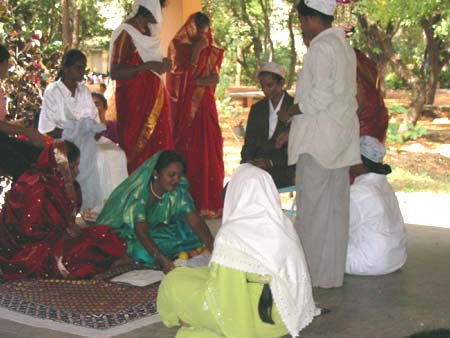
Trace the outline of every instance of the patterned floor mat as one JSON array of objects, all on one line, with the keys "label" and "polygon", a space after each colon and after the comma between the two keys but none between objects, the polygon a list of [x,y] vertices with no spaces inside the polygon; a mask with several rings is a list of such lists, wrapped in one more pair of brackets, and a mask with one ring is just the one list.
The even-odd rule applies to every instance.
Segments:
[{"label": "patterned floor mat", "polygon": [[[140,325],[131,325],[129,329],[113,330],[114,334],[126,332],[132,329],[155,322],[160,319],[150,318],[157,315],[156,308],[156,300],[159,282],[145,287],[139,287],[113,283],[109,280],[116,276],[129,271],[144,268],[135,264],[129,264],[124,266],[116,267],[89,280],[61,280],[57,279],[25,280],[0,283],[0,309],[43,320],[71,325],[75,328],[85,328],[90,330],[72,332],[86,336],[105,337],[111,336],[107,334],[96,334],[95,332],[107,331],[139,320]],[[58,329],[57,324],[46,328]],[[11,319],[4,316],[0,312],[0,318]]]}]

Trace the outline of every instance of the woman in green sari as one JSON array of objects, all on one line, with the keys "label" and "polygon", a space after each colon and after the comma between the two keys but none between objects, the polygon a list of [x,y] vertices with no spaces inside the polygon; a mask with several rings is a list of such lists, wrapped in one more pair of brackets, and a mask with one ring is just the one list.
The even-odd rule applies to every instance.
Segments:
[{"label": "woman in green sari", "polygon": [[145,162],[130,176],[114,190],[97,219],[97,223],[107,225],[113,228],[118,236],[127,242],[127,256],[149,267],[159,266],[166,274],[174,268],[173,259],[182,251],[188,251],[205,245],[208,249],[212,250],[213,244],[213,238],[203,219],[198,215],[191,197],[188,192],[189,185],[184,175],[186,168],[184,160],[175,151],[162,151],[157,153]]},{"label": "woman in green sari", "polygon": [[165,325],[169,327],[181,326],[175,338],[269,338],[280,337],[289,334],[295,337],[321,312],[315,306],[313,298],[310,279],[302,247],[293,225],[281,209],[278,191],[270,175],[265,171],[250,164],[243,164],[235,171],[230,182],[225,199],[222,225],[215,239],[210,267],[194,268],[183,267],[175,269],[163,279],[158,292],[157,309]]}]

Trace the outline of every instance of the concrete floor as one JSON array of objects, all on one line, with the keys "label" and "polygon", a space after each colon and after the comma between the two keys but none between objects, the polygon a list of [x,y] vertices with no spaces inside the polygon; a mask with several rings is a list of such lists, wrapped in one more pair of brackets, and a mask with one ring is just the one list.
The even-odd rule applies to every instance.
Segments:
[{"label": "concrete floor", "polygon": [[[301,338],[400,338],[419,331],[437,328],[450,328],[450,229],[426,226],[408,225],[408,260],[405,266],[399,271],[389,275],[377,277],[346,276],[344,287],[335,289],[314,289],[314,296],[319,307],[329,308],[331,313],[315,319],[312,324],[301,332]],[[0,338],[24,338],[33,337],[62,338],[79,337],[70,334],[35,328],[5,320],[0,320]],[[173,338],[177,330],[165,328],[160,322],[116,337],[125,338]]]}]

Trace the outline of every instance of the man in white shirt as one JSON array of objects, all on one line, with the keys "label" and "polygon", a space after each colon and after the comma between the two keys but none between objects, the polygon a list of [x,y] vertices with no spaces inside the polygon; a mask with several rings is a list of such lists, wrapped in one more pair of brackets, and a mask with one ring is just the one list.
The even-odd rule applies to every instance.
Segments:
[{"label": "man in white shirt", "polygon": [[350,190],[350,223],[346,265],[345,272],[350,274],[363,275],[381,275],[390,273],[397,270],[403,266],[407,259],[406,246],[406,233],[403,219],[396,196],[385,176],[391,172],[391,167],[382,164],[385,153],[384,145],[375,138],[370,136],[362,136],[360,141],[361,155],[363,163],[351,167],[350,172],[356,178]]},{"label": "man in white shirt", "polygon": [[[349,166],[360,163],[359,140],[359,125],[357,116],[356,85],[356,57],[354,51],[345,38],[344,30],[339,28],[331,28],[336,4],[336,0],[301,0],[297,7],[304,41],[310,41],[309,48],[304,60],[303,67],[298,77],[295,104],[285,111],[280,111],[278,115],[281,120],[291,120],[288,148],[289,164],[296,164],[297,217],[295,225],[303,246],[310,271],[313,286],[328,288],[341,286],[343,282],[348,234],[349,202]],[[277,141],[278,146],[287,141],[287,135],[280,135]]]}]

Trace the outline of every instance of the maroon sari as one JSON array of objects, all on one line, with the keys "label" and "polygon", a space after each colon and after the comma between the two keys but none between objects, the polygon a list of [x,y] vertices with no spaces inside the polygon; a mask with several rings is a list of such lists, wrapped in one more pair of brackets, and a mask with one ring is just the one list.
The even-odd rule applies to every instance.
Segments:
[{"label": "maroon sari", "polygon": [[360,129],[360,134],[361,136],[365,135],[375,137],[381,142],[385,141],[389,120],[388,111],[384,104],[384,100],[380,88],[380,81],[376,64],[368,58],[359,50],[355,50],[357,58],[357,68],[358,104],[363,108],[359,115]]},{"label": "maroon sari", "polygon": [[[172,131],[170,107],[166,89],[161,78],[150,71],[145,71],[129,79],[116,81],[116,93],[117,127],[120,147],[125,151],[127,158],[129,175],[145,161],[160,150],[169,150],[174,149]],[[129,34],[123,30],[114,43],[114,49],[112,57],[112,64],[121,64],[129,66],[135,66],[143,63],[141,58]],[[143,33],[150,35],[150,30]]]},{"label": "maroon sari", "polygon": [[167,74],[167,87],[170,96],[174,130],[175,149],[183,156],[187,164],[187,171],[186,175],[190,184],[190,193],[193,198],[200,213],[207,217],[218,217],[222,214],[223,203],[221,192],[223,188],[224,171],[223,154],[223,140],[220,129],[214,94],[216,85],[206,86],[199,86],[195,84],[195,79],[205,77],[218,73],[223,57],[223,50],[212,45],[212,35],[209,31],[209,45],[201,51],[197,64],[192,65],[190,60],[193,48],[192,39],[198,35],[198,28],[193,13],[175,36],[170,45],[168,55],[173,61],[173,71]]},{"label": "maroon sari", "polygon": [[7,195],[6,202],[0,215],[0,266],[3,273],[2,277],[6,279],[14,279],[28,277],[46,278],[57,277],[65,277],[73,279],[84,278],[109,268],[114,260],[124,255],[126,250],[126,244],[117,237],[110,227],[104,226],[94,226],[82,229],[80,234],[75,237],[69,235],[68,229],[74,225],[75,216],[80,207],[81,195],[79,187],[76,182],[72,179],[63,141],[59,141],[47,146],[42,152],[37,162],[19,178]]}]

